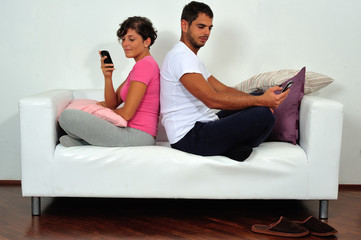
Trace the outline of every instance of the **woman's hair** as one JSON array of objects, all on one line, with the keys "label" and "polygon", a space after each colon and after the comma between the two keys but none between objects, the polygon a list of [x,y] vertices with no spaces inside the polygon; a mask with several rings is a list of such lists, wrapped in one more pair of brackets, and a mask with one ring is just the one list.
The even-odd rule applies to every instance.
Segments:
[{"label": "woman's hair", "polygon": [[181,17],[181,20],[185,20],[187,21],[189,25],[198,17],[199,13],[203,13],[207,15],[209,17],[213,19],[213,13],[211,9],[207,4],[199,2],[193,1],[184,6]]},{"label": "woman's hair", "polygon": [[132,29],[136,31],[142,38],[144,40],[148,39],[148,36],[151,40],[151,44],[150,42],[149,48],[153,44],[157,37],[157,31],[158,30],[154,29],[152,22],[147,18],[145,17],[133,16],[135,17],[130,17],[120,24],[120,27],[117,32],[118,39],[119,41],[121,40],[123,36],[125,36],[128,30],[128,29]]}]

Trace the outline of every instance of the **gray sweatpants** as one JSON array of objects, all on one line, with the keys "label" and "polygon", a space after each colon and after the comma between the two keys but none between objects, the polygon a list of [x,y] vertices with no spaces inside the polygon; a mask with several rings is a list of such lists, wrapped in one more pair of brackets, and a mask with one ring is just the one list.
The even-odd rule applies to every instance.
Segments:
[{"label": "gray sweatpants", "polygon": [[112,124],[107,121],[80,110],[72,109],[66,109],[61,114],[59,118],[59,124],[68,135],[61,138],[60,142],[66,146],[72,146],[88,144],[93,145],[107,147],[123,147],[134,146],[153,145],[155,144],[155,140],[153,136],[140,130],[128,127],[119,127]]}]

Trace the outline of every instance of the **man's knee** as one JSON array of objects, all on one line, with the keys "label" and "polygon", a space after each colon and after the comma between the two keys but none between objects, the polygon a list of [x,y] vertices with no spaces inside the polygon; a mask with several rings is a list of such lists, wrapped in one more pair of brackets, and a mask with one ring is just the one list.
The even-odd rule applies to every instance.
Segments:
[{"label": "man's knee", "polygon": [[267,107],[255,107],[256,111],[262,116],[274,118],[274,116],[271,110]]},{"label": "man's knee", "polygon": [[256,107],[257,115],[258,113],[258,118],[262,120],[261,121],[270,126],[273,126],[275,122],[275,118],[274,115],[271,110],[267,107]]}]

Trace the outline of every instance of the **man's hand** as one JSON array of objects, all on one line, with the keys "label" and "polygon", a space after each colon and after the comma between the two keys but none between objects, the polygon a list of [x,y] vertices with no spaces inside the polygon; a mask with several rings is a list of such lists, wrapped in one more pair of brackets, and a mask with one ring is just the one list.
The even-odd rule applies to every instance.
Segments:
[{"label": "man's hand", "polygon": [[268,107],[272,109],[277,109],[281,103],[285,100],[288,95],[290,91],[290,89],[289,89],[282,93],[278,94],[274,93],[277,91],[281,91],[282,89],[281,87],[277,86],[270,88],[261,96],[264,106]]}]

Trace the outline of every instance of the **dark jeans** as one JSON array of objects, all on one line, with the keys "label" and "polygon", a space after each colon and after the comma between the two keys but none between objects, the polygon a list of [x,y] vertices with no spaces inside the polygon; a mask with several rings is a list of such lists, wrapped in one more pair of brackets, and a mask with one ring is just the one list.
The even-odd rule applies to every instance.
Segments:
[{"label": "dark jeans", "polygon": [[205,123],[201,122],[196,122],[195,126],[180,140],[176,143],[171,145],[173,148],[187,152],[203,156],[222,155],[236,147],[246,145],[252,148],[257,146],[267,138],[273,128],[275,120],[273,115],[269,108],[265,107],[253,107],[248,109],[233,111],[220,111],[218,114],[219,120],[209,122]]}]

